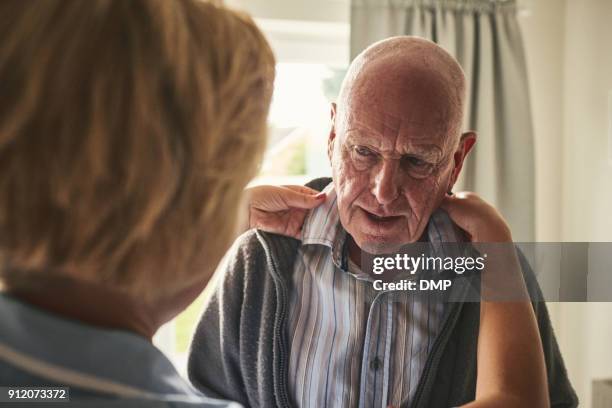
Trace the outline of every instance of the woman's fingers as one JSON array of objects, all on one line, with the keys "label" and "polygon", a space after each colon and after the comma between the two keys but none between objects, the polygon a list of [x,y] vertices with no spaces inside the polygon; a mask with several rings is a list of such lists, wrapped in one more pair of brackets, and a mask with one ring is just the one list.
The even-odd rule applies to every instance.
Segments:
[{"label": "woman's fingers", "polygon": [[503,242],[512,240],[510,230],[506,222],[500,213],[491,205],[474,193],[468,192],[461,192],[450,196],[445,196],[440,206],[444,210],[448,213],[451,218],[457,225],[471,236],[473,241],[482,242]]},{"label": "woman's fingers", "polygon": [[304,186],[291,185],[285,186],[277,186],[263,185],[247,189],[249,216],[248,227],[261,229],[269,232],[300,238],[302,227],[307,211],[316,207],[324,202],[326,195],[317,191]]},{"label": "woman's fingers", "polygon": [[250,228],[257,228],[269,232],[289,236],[297,239],[301,238],[302,227],[307,211],[305,210],[292,210],[284,213],[280,212],[271,212],[256,210],[251,211],[250,224]]},{"label": "woman's fingers", "polygon": [[306,194],[315,195],[319,193],[319,191],[311,188],[304,185],[282,185],[281,187],[293,190],[293,191],[300,192]]},{"label": "woman's fingers", "polygon": [[284,195],[283,196],[289,208],[311,209],[316,207],[325,201],[326,194],[317,191],[304,186],[281,186],[285,189],[278,192]]},{"label": "woman's fingers", "polygon": [[312,209],[324,202],[325,198],[325,194],[316,191],[303,186],[274,186],[264,185],[254,187],[247,189],[249,204],[250,208],[254,208],[264,211],[272,212],[285,211],[293,208],[306,209]]}]

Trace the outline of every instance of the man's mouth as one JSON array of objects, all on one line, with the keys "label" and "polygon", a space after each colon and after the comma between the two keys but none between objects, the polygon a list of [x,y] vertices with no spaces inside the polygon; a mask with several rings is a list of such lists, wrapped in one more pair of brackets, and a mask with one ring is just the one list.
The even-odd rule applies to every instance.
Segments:
[{"label": "man's mouth", "polygon": [[364,209],[362,209],[368,218],[373,221],[379,223],[392,223],[401,219],[402,218],[401,216],[393,215],[381,215],[370,212]]}]

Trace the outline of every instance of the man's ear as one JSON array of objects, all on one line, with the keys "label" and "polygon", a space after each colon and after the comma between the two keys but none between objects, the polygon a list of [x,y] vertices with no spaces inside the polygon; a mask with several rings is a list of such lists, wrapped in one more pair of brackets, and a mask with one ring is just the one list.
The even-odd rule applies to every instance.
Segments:
[{"label": "man's ear", "polygon": [[466,157],[475,145],[477,136],[475,132],[471,131],[467,131],[461,135],[459,145],[456,150],[453,156],[453,169],[451,177],[447,190],[447,191],[451,191],[458,178],[460,173],[462,169],[463,164]]},{"label": "man's ear", "polygon": [[334,142],[336,138],[336,129],[335,129],[337,113],[337,107],[336,103],[332,102],[331,107],[331,125],[330,132],[328,138],[328,146],[327,151],[330,162],[331,163],[333,151]]}]

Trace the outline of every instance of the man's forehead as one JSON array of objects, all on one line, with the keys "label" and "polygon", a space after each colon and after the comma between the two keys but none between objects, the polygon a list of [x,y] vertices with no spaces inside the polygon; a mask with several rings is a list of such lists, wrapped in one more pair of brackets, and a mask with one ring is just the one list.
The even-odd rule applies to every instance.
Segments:
[{"label": "man's forehead", "polygon": [[444,120],[422,120],[422,118],[401,117],[374,108],[372,109],[346,112],[345,132],[351,135],[351,139],[369,139],[373,142],[384,144],[390,143],[409,146],[414,145],[421,145],[424,149],[427,145],[438,146],[444,145],[450,137],[447,124]]}]

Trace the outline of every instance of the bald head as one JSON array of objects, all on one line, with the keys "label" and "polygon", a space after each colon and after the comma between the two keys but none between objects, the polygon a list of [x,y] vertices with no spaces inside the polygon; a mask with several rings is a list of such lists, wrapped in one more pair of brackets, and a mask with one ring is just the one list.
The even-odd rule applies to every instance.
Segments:
[{"label": "bald head", "polygon": [[464,73],[458,62],[447,52],[435,43],[421,38],[408,36],[400,36],[383,40],[372,45],[357,56],[351,64],[343,82],[338,102],[339,119],[350,113],[352,106],[366,102],[373,110],[376,106],[389,115],[412,122],[424,123],[433,121],[439,126],[459,136],[463,112],[466,86]]}]

